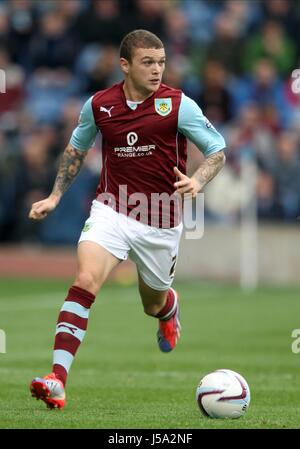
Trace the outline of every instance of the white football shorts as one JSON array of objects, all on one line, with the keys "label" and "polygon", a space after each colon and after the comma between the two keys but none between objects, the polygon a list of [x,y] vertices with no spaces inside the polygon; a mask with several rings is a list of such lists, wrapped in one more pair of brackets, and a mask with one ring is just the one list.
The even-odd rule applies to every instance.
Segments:
[{"label": "white football shorts", "polygon": [[137,266],[138,271],[143,280],[150,288],[160,291],[167,290],[171,285],[173,281],[180,239],[183,227],[182,223],[176,227],[168,229],[164,229],[148,226],[125,215],[117,212],[110,207],[94,199],[92,205],[90,215],[85,224],[78,242],[89,241],[95,242],[103,247],[118,259],[125,260],[129,257]]}]

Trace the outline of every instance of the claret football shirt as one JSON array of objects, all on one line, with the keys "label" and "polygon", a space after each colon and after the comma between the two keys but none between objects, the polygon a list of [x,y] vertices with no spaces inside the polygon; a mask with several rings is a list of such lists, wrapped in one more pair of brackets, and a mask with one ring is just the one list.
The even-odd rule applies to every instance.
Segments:
[{"label": "claret football shirt", "polygon": [[101,132],[102,142],[102,170],[97,191],[97,199],[114,208],[119,212],[124,213],[151,226],[170,228],[177,225],[179,218],[175,216],[179,208],[179,198],[174,195],[174,184],[177,180],[172,168],[176,166],[182,173],[186,173],[187,139],[192,141],[206,157],[225,148],[224,139],[206,118],[197,104],[180,90],[161,84],[157,92],[142,102],[128,102],[125,97],[123,86],[124,81],[107,89],[98,92],[86,101],[82,109],[77,127],[73,132],[70,143],[77,150],[86,151],[93,146],[97,133]]}]

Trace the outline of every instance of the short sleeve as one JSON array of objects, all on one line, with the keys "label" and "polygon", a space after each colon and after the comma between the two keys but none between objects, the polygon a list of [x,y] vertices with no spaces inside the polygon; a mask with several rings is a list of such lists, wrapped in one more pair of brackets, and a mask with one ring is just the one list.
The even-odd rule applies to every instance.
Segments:
[{"label": "short sleeve", "polygon": [[183,135],[194,143],[203,153],[207,157],[214,153],[225,149],[226,145],[223,137],[214,127],[204,115],[202,111],[195,101],[183,94],[182,97],[178,115],[178,129]]},{"label": "short sleeve", "polygon": [[78,126],[74,130],[70,140],[70,144],[76,149],[82,151],[86,151],[93,146],[95,141],[98,130],[95,123],[92,107],[92,96],[86,102],[83,107],[80,114],[78,122]]}]

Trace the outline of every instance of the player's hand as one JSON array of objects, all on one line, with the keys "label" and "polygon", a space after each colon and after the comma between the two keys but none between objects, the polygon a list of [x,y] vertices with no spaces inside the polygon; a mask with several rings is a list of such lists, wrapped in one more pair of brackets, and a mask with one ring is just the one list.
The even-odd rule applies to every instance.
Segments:
[{"label": "player's hand", "polygon": [[33,203],[29,214],[29,218],[36,220],[41,220],[45,218],[52,210],[54,210],[57,205],[59,201],[57,197],[50,196],[49,197],[43,200]]},{"label": "player's hand", "polygon": [[174,167],[174,171],[175,175],[180,179],[176,183],[175,181],[174,186],[176,189],[175,193],[177,193],[183,196],[185,194],[194,198],[201,189],[201,187],[199,183],[195,178],[191,177],[191,178],[185,175],[179,171],[177,167]]}]

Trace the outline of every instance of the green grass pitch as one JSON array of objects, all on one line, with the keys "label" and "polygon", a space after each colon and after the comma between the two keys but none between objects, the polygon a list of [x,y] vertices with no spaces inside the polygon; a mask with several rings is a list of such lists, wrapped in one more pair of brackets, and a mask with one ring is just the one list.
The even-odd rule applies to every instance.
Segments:
[{"label": "green grass pitch", "polygon": [[[68,282],[12,279],[0,281],[0,328],[6,332],[7,352],[0,355],[1,402],[0,417],[0,428],[100,428],[115,429],[154,428],[158,429],[239,428],[300,428],[300,393],[300,355],[292,352],[292,330],[300,328],[300,302],[298,288],[259,288],[255,293],[245,294],[233,286],[197,282],[175,283],[181,297],[182,337],[176,349],[167,355],[159,352],[156,341],[157,322],[143,313],[136,286],[125,287],[108,283],[99,295],[91,313],[88,331],[70,372],[67,388],[67,404],[64,411],[48,411],[43,402],[32,399],[27,386],[33,377],[42,376],[51,371],[52,351],[55,325],[60,307],[69,286]],[[198,410],[195,400],[195,390],[200,379],[209,372],[221,368],[229,368],[242,374],[250,384],[251,402],[247,415],[237,420],[215,420],[203,417]]]}]

